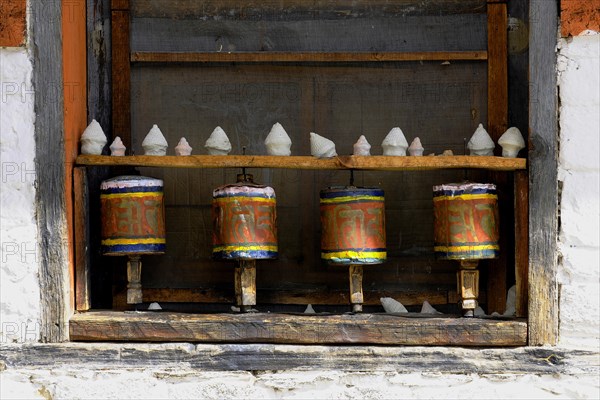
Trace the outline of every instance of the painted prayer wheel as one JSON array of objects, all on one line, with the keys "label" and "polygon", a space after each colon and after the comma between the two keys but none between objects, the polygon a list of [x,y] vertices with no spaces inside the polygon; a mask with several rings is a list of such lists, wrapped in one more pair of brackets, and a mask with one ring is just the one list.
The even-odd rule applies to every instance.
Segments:
[{"label": "painted prayer wheel", "polygon": [[273,188],[256,184],[249,180],[243,180],[237,183],[219,187],[213,191],[213,201],[212,205],[214,226],[213,233],[213,256],[218,259],[242,259],[251,260],[276,258],[278,254],[276,215],[276,197]]},{"label": "painted prayer wheel", "polygon": [[348,187],[334,187],[322,190],[320,194],[320,216],[322,228],[321,245],[321,258],[333,265],[349,265],[350,301],[354,312],[362,312],[363,294],[362,287],[363,265],[381,264],[386,261],[385,213],[384,194],[383,190],[376,188],[362,188],[350,186]]},{"label": "painted prayer wheel", "polygon": [[495,185],[466,182],[462,183],[438,185],[433,187],[434,223],[434,251],[439,259],[460,260],[460,268],[457,274],[457,289],[461,297],[461,306],[465,316],[473,316],[479,292],[479,271],[477,270],[478,260],[496,258],[499,253],[499,223],[498,198]]},{"label": "painted prayer wheel", "polygon": [[376,188],[343,187],[323,189],[320,193],[320,211],[322,228],[321,245],[321,258],[332,264],[360,265],[377,264],[386,262],[385,216],[384,191]]},{"label": "painted prayer wheel", "polygon": [[140,256],[151,254],[164,254],[166,244],[164,203],[163,199],[163,180],[139,176],[120,176],[102,182],[100,191],[102,224],[101,231],[101,246],[103,254],[111,256],[126,255],[130,258],[127,265],[128,286],[127,295],[127,304],[133,304],[142,303],[141,268]]},{"label": "painted prayer wheel", "polygon": [[482,259],[497,258],[499,251],[499,245],[498,212],[496,186],[492,184],[468,183],[434,185],[434,250],[438,258],[455,260]]},{"label": "painted prayer wheel", "polygon": [[159,179],[137,176],[121,176],[101,182],[102,238],[101,242],[103,255],[152,254],[161,254],[165,252],[166,243],[163,192],[163,181]]}]

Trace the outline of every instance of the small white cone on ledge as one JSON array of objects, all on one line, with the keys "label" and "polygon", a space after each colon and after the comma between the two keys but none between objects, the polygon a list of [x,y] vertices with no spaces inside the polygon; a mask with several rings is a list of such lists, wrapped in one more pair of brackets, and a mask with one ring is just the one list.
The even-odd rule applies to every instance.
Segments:
[{"label": "small white cone on ledge", "polygon": [[125,156],[126,147],[124,145],[120,137],[118,135],[114,140],[112,144],[110,146],[111,156]]},{"label": "small white cone on ledge", "polygon": [[402,131],[399,127],[394,127],[387,135],[382,142],[383,154],[385,156],[406,156],[406,151],[409,146],[407,141]]},{"label": "small white cone on ledge", "polygon": [[185,137],[182,137],[175,148],[174,149],[177,156],[187,156],[191,155],[192,152],[192,148],[187,141]]},{"label": "small white cone on ledge", "polygon": [[412,156],[423,156],[424,149],[422,145],[419,137],[416,137],[411,143],[408,149],[409,154]]},{"label": "small white cone on ledge", "polygon": [[264,142],[269,155],[278,156],[291,156],[291,147],[292,143],[291,139],[281,124],[277,122],[272,126],[271,130],[268,135]]},{"label": "small white cone on ledge", "polygon": [[380,298],[381,303],[386,313],[408,313],[408,310],[398,301],[392,298],[388,297],[382,297],[384,298]]},{"label": "small white cone on ledge", "polygon": [[502,148],[502,156],[508,158],[516,158],[520,150],[525,147],[525,142],[523,137],[519,129],[515,127],[511,127],[499,138],[498,143]]},{"label": "small white cone on ledge", "polygon": [[153,155],[162,156],[166,155],[168,144],[164,136],[158,126],[155,123],[144,139],[142,143],[142,147],[145,155]]},{"label": "small white cone on ledge", "polygon": [[367,140],[364,135],[361,135],[357,141],[353,146],[353,155],[358,156],[371,156],[370,152],[371,146]]},{"label": "small white cone on ledge", "polygon": [[493,152],[495,145],[492,139],[488,133],[485,129],[482,124],[479,124],[478,127],[469,141],[467,146],[470,151],[470,155],[475,156],[493,156]]},{"label": "small white cone on ledge", "polygon": [[310,132],[311,155],[318,158],[329,158],[333,157],[337,155],[334,142],[313,132]]},{"label": "small white cone on ledge", "polygon": [[231,144],[226,134],[223,129],[218,125],[213,131],[210,136],[205,143],[205,147],[210,155],[228,155],[232,148]]},{"label": "small white cone on ledge", "polygon": [[423,314],[442,314],[442,313],[438,311],[426,300],[423,303],[420,313]]},{"label": "small white cone on ledge", "polygon": [[94,118],[91,123],[86,128],[82,134],[80,141],[81,141],[81,154],[88,155],[101,155],[103,149],[107,142],[106,136],[102,128],[98,122]]},{"label": "small white cone on ledge", "polygon": [[315,311],[311,304],[308,304],[304,312],[304,313],[309,314],[315,314]]}]

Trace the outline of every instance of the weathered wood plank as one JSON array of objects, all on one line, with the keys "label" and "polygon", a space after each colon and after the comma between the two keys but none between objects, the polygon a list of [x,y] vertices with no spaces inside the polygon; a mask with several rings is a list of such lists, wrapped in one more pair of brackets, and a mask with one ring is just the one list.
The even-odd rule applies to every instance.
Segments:
[{"label": "weathered wood plank", "polygon": [[75,309],[78,311],[88,311],[91,307],[91,277],[89,247],[90,239],[89,220],[88,216],[89,210],[86,168],[82,167],[76,167],[73,172],[74,186],[74,224],[75,246]]},{"label": "weathered wood plank", "polygon": [[528,221],[529,213],[528,194],[529,196],[528,175],[526,171],[517,171],[515,174],[515,197],[514,201],[515,219],[515,266],[516,304],[515,308],[517,317],[527,317],[528,290],[529,244],[529,225]]},{"label": "weathered wood plank", "polygon": [[72,368],[93,371],[123,368],[138,370],[150,368],[192,372],[213,371],[257,371],[322,369],[341,371],[413,371],[443,373],[486,374],[562,374],[568,371],[574,374],[580,371],[597,371],[597,353],[553,348],[524,347],[511,349],[481,348],[451,348],[396,346],[346,346],[247,344],[204,344],[194,345],[187,343],[160,344],[154,343],[68,343],[51,345],[37,344],[26,344],[19,346],[0,346],[0,367],[3,363],[8,369],[49,368],[68,365]]},{"label": "weathered wood plank", "polygon": [[271,51],[269,52],[200,52],[189,53],[179,52],[132,52],[131,57],[131,62],[192,62],[196,63],[241,62],[261,63],[274,62],[382,62],[409,61],[484,61],[488,59],[488,53],[484,51],[454,51],[410,52],[283,52]]},{"label": "weathered wood plank", "polygon": [[112,65],[112,133],[114,137],[119,136],[127,148],[131,150],[131,66],[129,58],[130,46],[129,44],[130,36],[129,28],[130,24],[130,19],[129,10],[113,10],[111,19]]},{"label": "weathered wood plank", "polygon": [[558,211],[557,166],[558,136],[557,118],[556,53],[556,36],[558,21],[557,2],[530,1],[530,18],[529,75],[530,81],[529,110],[529,158],[530,162],[529,177],[529,236],[530,240],[529,251],[529,345],[556,344],[558,337],[558,311],[557,262],[556,258]]},{"label": "weathered wood plank", "polygon": [[[508,114],[508,83],[507,60],[507,25],[508,21],[506,4],[500,3],[490,3],[487,7],[488,25],[488,122],[487,130],[495,143],[507,128]],[[489,262],[487,287],[488,297],[488,313],[496,312],[504,313],[507,290],[507,269],[509,249],[512,245],[512,234],[508,237],[506,232],[512,232],[512,228],[505,223],[500,223],[500,245],[502,250],[498,258]],[[506,175],[492,173],[490,177],[491,181],[496,184],[499,195],[499,210],[502,217],[508,216],[513,205],[513,201],[509,201],[512,188],[508,187],[508,179]],[[500,146],[496,146],[496,154],[501,155]],[[500,218],[511,222],[511,218]]]},{"label": "weathered wood plank", "polygon": [[171,156],[130,156],[120,157],[85,155],[80,155],[77,159],[77,165],[100,166],[132,166],[178,168],[274,168],[289,169],[334,170],[345,169],[395,171],[449,169],[471,168],[504,171],[522,170],[526,168],[526,159],[520,158],[512,158],[477,156],[416,157],[408,156],[404,157],[382,156],[342,156],[326,159],[319,159],[309,156],[241,156],[237,155],[221,156],[209,156],[195,155],[183,157]]},{"label": "weathered wood plank", "polygon": [[444,317],[438,318],[428,318],[383,314],[328,315],[250,314],[193,314],[138,312],[89,312],[74,315],[70,321],[70,339],[77,341],[99,340],[122,341],[154,341],[231,342],[291,343],[300,344],[343,344],[438,345],[477,346],[525,346],[527,335],[527,324],[522,320],[504,320]]},{"label": "weathered wood plank", "polygon": [[64,96],[62,90],[57,90],[56,83],[63,80],[62,67],[61,2],[47,1],[31,2],[32,51],[34,68],[33,82],[36,92],[34,108],[36,113],[35,134],[36,149],[35,164],[36,182],[42,183],[36,186],[36,212],[38,231],[38,241],[40,252],[37,256],[40,267],[39,275],[41,299],[41,341],[58,342],[68,339],[67,325],[68,293],[64,284],[68,281],[68,249],[64,240],[67,236],[65,186],[65,158],[63,102]]}]

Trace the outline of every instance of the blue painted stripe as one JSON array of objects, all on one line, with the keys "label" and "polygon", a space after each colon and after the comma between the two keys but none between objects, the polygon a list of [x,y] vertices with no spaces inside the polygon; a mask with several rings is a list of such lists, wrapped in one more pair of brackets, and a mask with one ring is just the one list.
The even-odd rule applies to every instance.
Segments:
[{"label": "blue painted stripe", "polygon": [[320,198],[333,198],[351,196],[377,196],[381,197],[384,196],[384,191],[381,189],[359,189],[339,190],[335,190],[328,189],[320,191]]},{"label": "blue painted stripe", "polygon": [[490,249],[490,250],[467,251],[447,252],[435,252],[436,257],[443,259],[459,260],[464,259],[474,259],[472,260],[481,259],[488,259],[497,258],[499,255],[499,250],[495,250]]},{"label": "blue painted stripe", "polygon": [[166,244],[131,244],[129,245],[102,245],[101,247],[103,254],[110,253],[120,253],[124,254],[131,253],[164,253],[166,250]]},{"label": "blue painted stripe", "polygon": [[163,186],[134,186],[136,187],[113,188],[102,189],[100,194],[107,194],[128,193],[151,192],[163,192]]},{"label": "blue painted stripe", "polygon": [[218,259],[224,260],[247,259],[274,259],[278,257],[278,252],[267,251],[259,250],[254,250],[250,251],[225,251],[213,252],[213,258]]}]

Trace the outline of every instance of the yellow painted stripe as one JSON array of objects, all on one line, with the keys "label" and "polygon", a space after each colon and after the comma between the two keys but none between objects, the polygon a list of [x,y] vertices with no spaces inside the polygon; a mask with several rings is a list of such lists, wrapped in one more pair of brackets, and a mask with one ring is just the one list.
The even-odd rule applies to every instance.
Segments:
[{"label": "yellow painted stripe", "polygon": [[328,198],[324,198],[320,199],[321,204],[322,203],[338,203],[354,201],[368,200],[375,201],[384,201],[384,197],[382,196],[341,196],[343,197]]},{"label": "yellow painted stripe", "polygon": [[278,246],[240,246],[230,245],[228,246],[217,246],[213,247],[213,252],[228,251],[270,251],[274,252],[278,251]]},{"label": "yellow painted stripe", "polygon": [[339,252],[322,253],[322,258],[327,259],[385,259],[388,253],[384,252],[370,252],[344,251]]},{"label": "yellow painted stripe", "polygon": [[250,197],[246,196],[237,196],[235,197],[221,197],[213,199],[213,201],[221,203],[239,202],[243,203],[248,202],[259,202],[270,203],[274,204],[276,202],[275,198]]},{"label": "yellow painted stripe", "polygon": [[146,244],[166,244],[166,240],[163,238],[140,238],[138,239],[105,239],[101,241],[101,245],[125,245]]},{"label": "yellow painted stripe", "polygon": [[473,246],[434,246],[434,251],[445,252],[457,252],[465,251],[488,250],[499,250],[499,245],[475,245]]},{"label": "yellow painted stripe", "polygon": [[162,197],[164,193],[160,192],[134,192],[130,193],[123,193],[105,194],[101,194],[101,198],[111,199],[116,198],[120,198],[143,197]]},{"label": "yellow painted stripe", "polygon": [[497,199],[497,195],[495,194],[463,194],[465,195],[451,196],[437,196],[433,198],[434,202],[438,201],[449,200],[465,200],[488,199]]}]

